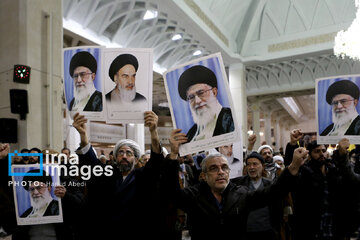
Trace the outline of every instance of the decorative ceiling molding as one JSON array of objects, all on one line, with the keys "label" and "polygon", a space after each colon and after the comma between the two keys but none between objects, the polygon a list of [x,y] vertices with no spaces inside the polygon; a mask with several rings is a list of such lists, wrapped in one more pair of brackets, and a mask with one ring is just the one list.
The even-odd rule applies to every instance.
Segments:
[{"label": "decorative ceiling molding", "polygon": [[315,87],[315,79],[330,76],[356,74],[360,73],[360,64],[358,61],[354,61],[348,58],[344,59],[340,59],[331,54],[322,55],[313,57],[306,57],[302,59],[296,59],[288,61],[285,61],[263,65],[249,66],[246,67],[246,89],[247,96],[251,96],[275,93],[290,92],[316,88]]},{"label": "decorative ceiling molding", "polygon": [[335,37],[337,33],[335,31],[334,33],[322,34],[323,35],[314,36],[306,38],[289,41],[284,42],[275,44],[272,44],[268,46],[268,52],[273,53],[273,52],[286,51],[292,49],[300,48],[313,45],[320,44],[328,42],[333,42]]},{"label": "decorative ceiling molding", "polygon": [[201,9],[193,0],[184,0],[184,1],[204,23],[205,23],[226,46],[229,46],[229,41],[226,37],[221,31],[213,22]]}]

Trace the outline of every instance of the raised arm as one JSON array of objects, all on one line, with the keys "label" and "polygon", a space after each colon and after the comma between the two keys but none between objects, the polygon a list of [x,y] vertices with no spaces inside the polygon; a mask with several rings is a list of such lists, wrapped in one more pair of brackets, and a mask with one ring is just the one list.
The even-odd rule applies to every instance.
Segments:
[{"label": "raised arm", "polygon": [[299,147],[298,142],[304,135],[301,131],[301,129],[293,129],[290,133],[290,142],[287,144],[285,152],[285,157],[284,162],[285,166],[289,166],[292,161],[294,152],[295,149]]},{"label": "raised arm", "polygon": [[89,144],[86,128],[87,130],[87,128],[86,124],[88,120],[86,119],[84,115],[80,115],[79,113],[76,113],[73,118],[73,122],[72,126],[79,132],[81,140],[80,144],[80,148],[82,148]]},{"label": "raised arm", "polygon": [[154,153],[160,154],[162,150],[161,147],[157,129],[158,121],[158,116],[152,111],[146,111],[144,114],[144,125],[148,127],[149,129],[150,134],[151,138],[151,148]]},{"label": "raised arm", "polygon": [[248,138],[248,145],[247,150],[250,152],[252,152],[256,141],[256,134],[251,134]]}]

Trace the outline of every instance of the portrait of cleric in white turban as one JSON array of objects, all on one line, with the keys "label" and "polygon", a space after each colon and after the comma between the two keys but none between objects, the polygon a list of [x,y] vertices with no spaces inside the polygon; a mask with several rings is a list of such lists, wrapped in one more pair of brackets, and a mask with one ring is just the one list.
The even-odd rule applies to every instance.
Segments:
[{"label": "portrait of cleric in white turban", "polygon": [[82,111],[97,112],[101,112],[103,108],[102,99],[102,93],[96,89],[94,83],[96,76],[98,67],[97,62],[94,56],[90,53],[86,51],[80,51],[73,55],[70,62],[69,67],[69,73],[73,80],[73,97],[69,104],[69,111]]},{"label": "portrait of cleric in white turban", "polygon": [[329,106],[331,106],[331,123],[329,123],[321,129],[321,124],[319,131],[321,136],[331,136],[354,135],[360,135],[360,117],[358,113],[357,108],[359,100],[359,89],[358,85],[351,81],[347,79],[343,79],[338,81],[333,82],[328,88],[326,92],[326,101]]},{"label": "portrait of cleric in white turban", "polygon": [[217,99],[218,91],[218,82],[216,76],[213,71],[206,67],[201,65],[196,65],[189,68],[182,73],[179,79],[178,86],[178,91],[181,98],[189,104],[194,123],[187,133],[188,142],[202,140],[211,137],[234,131],[234,123],[231,111],[231,109],[227,107],[223,107]]},{"label": "portrait of cleric in white turban", "polygon": [[109,76],[114,83],[116,84],[113,90],[112,90],[105,95],[106,101],[113,104],[135,103],[146,102],[146,98],[141,94],[136,91],[136,75],[139,65],[137,58],[131,54],[119,54],[112,62],[109,68]]}]

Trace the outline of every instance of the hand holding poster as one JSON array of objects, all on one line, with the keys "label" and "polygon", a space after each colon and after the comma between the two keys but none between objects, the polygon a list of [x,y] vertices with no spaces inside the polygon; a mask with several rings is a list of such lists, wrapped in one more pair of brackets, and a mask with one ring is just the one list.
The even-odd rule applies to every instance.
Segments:
[{"label": "hand holding poster", "polygon": [[359,114],[360,106],[358,105],[359,97],[360,76],[356,75],[348,75],[346,76],[340,76],[318,79],[316,81],[316,102],[318,131],[318,143],[323,143],[336,144],[345,136],[355,144],[360,144],[360,118]]},{"label": "hand holding poster", "polygon": [[180,128],[187,136],[189,142],[180,146],[180,155],[184,155],[232,143],[240,140],[240,136],[235,117],[232,111],[233,105],[231,96],[222,60],[220,53],[218,53],[192,61],[170,70],[164,73],[165,86],[169,102],[174,128]]}]

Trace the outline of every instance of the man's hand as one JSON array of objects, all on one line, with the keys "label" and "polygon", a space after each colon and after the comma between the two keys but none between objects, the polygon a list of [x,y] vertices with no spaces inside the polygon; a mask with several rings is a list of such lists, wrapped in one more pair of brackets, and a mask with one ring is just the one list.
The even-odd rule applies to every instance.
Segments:
[{"label": "man's hand", "polygon": [[179,146],[182,144],[187,142],[188,140],[185,133],[181,133],[181,129],[176,129],[172,130],[169,141],[170,143],[171,152],[170,155],[170,159],[177,159],[179,152]]},{"label": "man's hand", "polygon": [[10,150],[9,144],[5,143],[4,144],[0,144],[0,160],[5,159],[7,156]]},{"label": "man's hand", "polygon": [[254,145],[256,141],[256,134],[251,134],[248,138],[248,150],[251,151],[253,150]]},{"label": "man's hand", "polygon": [[148,127],[149,127],[150,134],[151,140],[151,148],[154,153],[156,153],[160,154],[162,149],[161,150],[160,141],[157,130],[158,120],[158,116],[152,111],[145,111],[144,114],[144,125]]},{"label": "man's hand", "polygon": [[76,113],[73,118],[73,124],[72,124],[75,129],[79,132],[81,139],[80,148],[84,147],[88,144],[88,140],[86,128],[86,124],[88,120],[86,119],[84,115],[80,115],[79,113]]},{"label": "man's hand", "polygon": [[348,149],[350,145],[350,141],[346,138],[343,138],[339,141],[338,146],[339,155],[342,156],[346,155],[348,153]]},{"label": "man's hand", "polygon": [[57,197],[62,198],[65,196],[66,192],[66,188],[64,186],[60,185],[58,186],[56,186],[54,192],[54,193]]},{"label": "man's hand", "polygon": [[301,131],[301,129],[293,129],[290,133],[290,144],[292,145],[296,145],[299,140],[303,138],[304,134]]},{"label": "man's hand", "polygon": [[149,127],[149,131],[152,132],[157,130],[158,120],[158,116],[152,111],[145,111],[144,116],[144,122],[145,126]]},{"label": "man's hand", "polygon": [[288,168],[291,174],[295,176],[296,175],[298,174],[299,169],[305,162],[307,158],[308,152],[305,148],[300,147],[300,148],[295,149],[294,152],[293,159],[291,163]]}]

